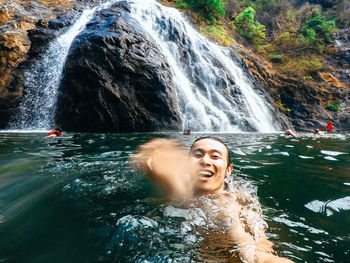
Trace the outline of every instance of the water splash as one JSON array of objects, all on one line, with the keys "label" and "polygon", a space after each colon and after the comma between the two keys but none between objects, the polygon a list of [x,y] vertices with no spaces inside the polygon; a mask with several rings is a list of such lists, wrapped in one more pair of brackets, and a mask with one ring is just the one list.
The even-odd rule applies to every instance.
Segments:
[{"label": "water splash", "polygon": [[110,7],[115,1],[108,1],[93,8],[84,10],[80,16],[72,26],[49,44],[47,49],[36,63],[24,73],[25,77],[24,84],[26,88],[26,93],[21,101],[18,114],[9,124],[10,129],[36,129],[43,130],[52,129],[53,121],[55,115],[58,92],[64,66],[70,47],[75,37],[84,30],[86,24],[93,18],[95,11],[101,10]]},{"label": "water splash", "polygon": [[232,50],[218,46],[202,36],[186,21],[180,12],[173,8],[165,7],[152,0],[139,0],[133,6],[132,15],[157,42],[171,67],[176,87],[183,129],[189,129],[203,131],[218,131],[235,132],[249,130],[264,132],[274,132],[281,129],[279,125],[275,126],[273,114],[269,109],[262,94],[258,94],[253,88],[253,84],[233,58]]}]

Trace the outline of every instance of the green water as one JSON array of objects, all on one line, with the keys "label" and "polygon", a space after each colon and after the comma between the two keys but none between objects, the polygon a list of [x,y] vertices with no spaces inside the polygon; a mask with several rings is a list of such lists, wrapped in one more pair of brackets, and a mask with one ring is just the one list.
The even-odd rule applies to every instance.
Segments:
[{"label": "green water", "polygon": [[[164,201],[153,186],[129,167],[129,157],[138,145],[153,137],[178,138],[189,146],[194,139],[205,134],[193,134],[185,137],[178,133],[89,134],[75,133],[65,133],[61,138],[46,138],[44,133],[4,133],[0,134],[0,262],[189,262],[210,261],[198,256],[202,239],[186,229],[186,220],[180,216],[171,216],[166,211],[182,212]],[[264,218],[269,226],[267,233],[279,255],[289,258],[296,262],[350,262],[350,135],[329,135],[321,137],[306,134],[297,139],[278,134],[215,134],[228,143],[232,151],[232,160],[234,164],[234,176],[251,187],[256,187],[259,200],[264,212]]]}]

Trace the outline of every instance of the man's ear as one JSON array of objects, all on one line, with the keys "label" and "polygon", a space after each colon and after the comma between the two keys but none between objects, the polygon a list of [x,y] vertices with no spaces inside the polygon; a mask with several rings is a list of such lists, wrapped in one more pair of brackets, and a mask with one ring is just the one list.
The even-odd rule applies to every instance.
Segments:
[{"label": "man's ear", "polygon": [[233,169],[232,163],[231,165],[230,163],[226,170],[226,176],[228,176],[232,173]]}]

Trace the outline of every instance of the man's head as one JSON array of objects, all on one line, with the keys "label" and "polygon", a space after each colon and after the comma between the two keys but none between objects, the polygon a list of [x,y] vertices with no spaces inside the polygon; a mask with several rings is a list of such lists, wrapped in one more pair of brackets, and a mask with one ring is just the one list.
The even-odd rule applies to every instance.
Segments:
[{"label": "man's head", "polygon": [[195,141],[192,145],[190,149],[190,161],[194,175],[195,179],[195,193],[199,195],[204,194],[214,193],[223,190],[224,184],[223,180],[227,175],[231,174],[232,170],[230,152],[228,148],[225,143],[221,140],[215,137],[201,137]]}]

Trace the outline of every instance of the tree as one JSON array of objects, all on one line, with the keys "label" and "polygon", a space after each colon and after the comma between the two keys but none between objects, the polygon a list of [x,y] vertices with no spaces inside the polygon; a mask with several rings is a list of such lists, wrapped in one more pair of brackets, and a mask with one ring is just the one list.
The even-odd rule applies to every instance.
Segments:
[{"label": "tree", "polygon": [[328,20],[328,21],[321,17],[321,16],[320,12],[316,12],[312,17],[308,18],[308,19],[303,27],[302,26],[301,32],[304,37],[312,43],[315,43],[320,42],[326,45],[331,44],[333,40],[332,38],[332,34],[336,32],[337,28],[334,20]]},{"label": "tree", "polygon": [[255,10],[251,7],[247,7],[246,9],[237,16],[234,22],[234,24],[239,33],[248,40],[253,43],[258,44],[262,41],[261,40],[265,38],[265,26],[254,20],[255,14]]}]

